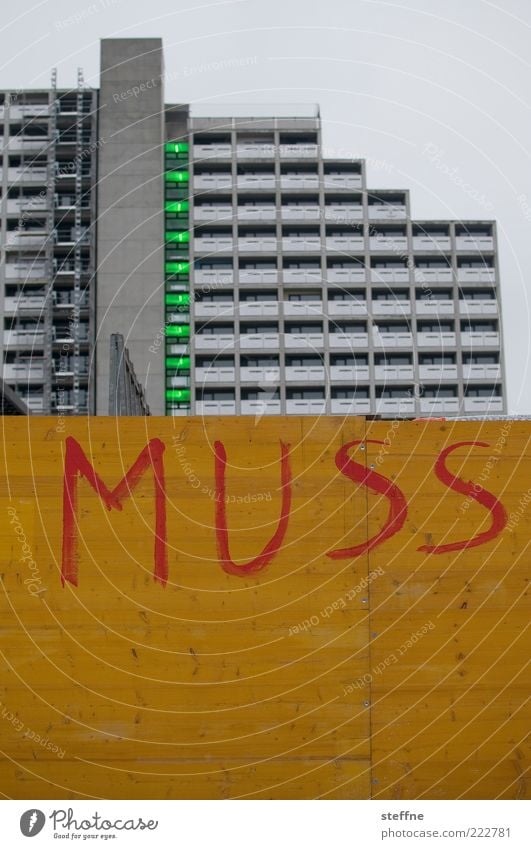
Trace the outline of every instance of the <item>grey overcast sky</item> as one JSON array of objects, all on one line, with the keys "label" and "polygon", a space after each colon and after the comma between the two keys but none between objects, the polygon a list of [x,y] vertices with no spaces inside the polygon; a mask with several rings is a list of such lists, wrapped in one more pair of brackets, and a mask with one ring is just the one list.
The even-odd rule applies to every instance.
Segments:
[{"label": "grey overcast sky", "polygon": [[192,102],[197,115],[216,103],[320,103],[326,154],[367,158],[369,187],[410,188],[413,217],[497,219],[498,224],[509,412],[531,414],[530,326],[531,216],[531,69],[529,47],[531,32],[531,0],[399,0],[325,0],[321,4],[304,0],[150,0],[39,0],[4,3],[0,87],[48,87],[51,67],[57,67],[59,86],[75,85],[77,66],[83,67],[87,84],[98,86],[99,38],[162,36],[165,50],[167,102]]}]

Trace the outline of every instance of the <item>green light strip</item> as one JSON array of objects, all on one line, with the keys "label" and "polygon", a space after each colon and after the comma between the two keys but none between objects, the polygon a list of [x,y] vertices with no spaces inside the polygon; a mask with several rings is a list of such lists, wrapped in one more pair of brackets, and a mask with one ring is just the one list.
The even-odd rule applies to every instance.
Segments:
[{"label": "green light strip", "polygon": [[167,325],[165,329],[166,329],[166,336],[177,337],[189,337],[190,329],[188,325]]},{"label": "green light strip", "polygon": [[165,262],[165,272],[169,274],[185,274],[189,273],[190,266],[189,262]]},{"label": "green light strip", "polygon": [[171,142],[165,144],[165,152],[170,153],[183,153],[189,151],[189,144],[186,142]]},{"label": "green light strip", "polygon": [[189,170],[174,170],[172,171],[166,171],[165,178],[167,182],[189,182]]},{"label": "green light strip", "polygon": [[166,391],[166,400],[171,401],[190,401],[190,389],[170,389]]},{"label": "green light strip", "polygon": [[167,293],[165,297],[165,301],[166,305],[170,306],[177,305],[189,305],[190,301],[190,297],[189,293],[181,293],[175,294],[171,293]]},{"label": "green light strip", "polygon": [[165,206],[165,212],[173,212],[177,213],[189,211],[189,202],[185,200],[181,200],[177,201],[166,201]]},{"label": "green light strip", "polygon": [[166,357],[166,367],[173,369],[190,369],[190,356],[184,356],[182,357]]},{"label": "green light strip", "polygon": [[189,231],[180,231],[167,231],[165,234],[165,238],[167,242],[178,243],[189,243]]}]

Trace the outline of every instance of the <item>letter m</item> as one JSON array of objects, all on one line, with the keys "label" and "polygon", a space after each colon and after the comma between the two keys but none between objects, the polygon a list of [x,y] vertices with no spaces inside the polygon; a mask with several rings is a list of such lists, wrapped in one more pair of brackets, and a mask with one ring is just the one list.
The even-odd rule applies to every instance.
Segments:
[{"label": "letter m", "polygon": [[79,443],[73,437],[67,437],[64,472],[63,503],[63,537],[61,581],[64,587],[66,581],[78,586],[77,539],[78,526],[77,505],[77,489],[79,476],[84,477],[99,496],[108,510],[115,509],[122,511],[122,501],[131,494],[147,468],[152,466],[154,481],[155,523],[154,562],[154,579],[165,586],[167,582],[168,574],[166,540],[166,503],[163,460],[164,444],[158,439],[151,440],[141,452],[133,464],[115,487],[110,491],[91,465]]}]

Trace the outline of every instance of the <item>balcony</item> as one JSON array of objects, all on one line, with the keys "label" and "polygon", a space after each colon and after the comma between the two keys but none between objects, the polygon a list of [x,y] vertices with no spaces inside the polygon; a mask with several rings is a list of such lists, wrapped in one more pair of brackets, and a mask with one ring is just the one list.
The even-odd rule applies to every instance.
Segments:
[{"label": "balcony", "polygon": [[28,295],[19,295],[21,296],[6,297],[4,300],[4,310],[6,314],[11,314],[19,312],[40,312],[44,309],[45,301],[44,295],[26,296]]},{"label": "balcony", "polygon": [[357,366],[349,365],[340,366],[336,365],[330,367],[330,376],[332,381],[355,382],[369,380],[369,365],[364,365]]},{"label": "balcony", "polygon": [[366,279],[366,270],[364,266],[353,268],[337,268],[329,267],[327,270],[327,279],[329,283],[337,283],[343,286],[353,283],[365,283]]},{"label": "balcony", "polygon": [[369,220],[402,220],[406,218],[407,213],[405,205],[372,204],[368,208],[368,216]]},{"label": "balcony", "polygon": [[371,403],[369,398],[353,398],[349,399],[331,399],[331,413],[339,415],[363,415],[371,413]]},{"label": "balcony", "polygon": [[15,136],[10,138],[4,148],[9,151],[40,152],[45,150],[50,145],[50,139],[43,136],[36,137],[20,136]]},{"label": "balcony", "polygon": [[287,366],[285,370],[285,381],[298,383],[299,382],[316,382],[322,384],[325,379],[325,368],[322,366]]},{"label": "balcony", "polygon": [[276,301],[241,301],[239,305],[239,313],[242,318],[253,317],[277,317],[279,313],[279,303]]},{"label": "balcony", "polygon": [[446,283],[453,283],[453,273],[452,268],[444,266],[446,267],[435,267],[431,268],[419,267],[414,269],[414,278],[417,283],[435,283],[439,282]]},{"label": "balcony", "polygon": [[318,155],[318,148],[317,144],[281,144],[279,147],[279,152],[281,159],[317,159]]},{"label": "balcony", "polygon": [[331,252],[334,251],[343,253],[356,252],[364,251],[364,240],[363,236],[330,236],[326,238],[326,249]]},{"label": "balcony", "polygon": [[50,112],[48,104],[25,104],[23,105],[11,105],[9,109],[10,120],[12,121],[30,117],[43,118],[49,117]]},{"label": "balcony", "polygon": [[271,253],[275,253],[277,249],[277,240],[275,236],[268,237],[245,237],[238,239],[238,250],[242,253],[260,253],[264,252]]},{"label": "balcony", "polygon": [[287,414],[302,415],[322,415],[326,413],[326,399],[290,399],[286,401],[286,410]]},{"label": "balcony", "polygon": [[44,345],[44,330],[4,330],[4,345],[7,347],[21,346],[42,348]]},{"label": "balcony", "polygon": [[237,176],[236,185],[238,189],[261,190],[268,189],[273,191],[276,187],[276,179],[274,174],[251,174],[241,175],[241,174]]},{"label": "balcony", "polygon": [[237,159],[252,159],[269,160],[275,157],[275,145],[271,143],[243,143],[237,145]]},{"label": "balcony", "polygon": [[311,204],[305,205],[301,204],[292,206],[288,205],[282,205],[280,210],[282,219],[285,220],[296,221],[319,221],[321,215],[319,206],[316,204]]},{"label": "balcony", "polygon": [[232,146],[229,144],[197,144],[193,146],[193,154],[194,160],[223,159],[231,158],[232,152]]},{"label": "balcony", "polygon": [[367,349],[368,345],[368,333],[329,333],[329,345],[330,349],[339,350],[352,350]]},{"label": "balcony", "polygon": [[46,168],[42,169],[38,168],[27,168],[15,167],[13,168],[8,168],[8,183],[24,182],[25,183],[38,183],[45,184],[47,180],[48,174]]},{"label": "balcony", "polygon": [[438,252],[451,250],[451,240],[449,236],[435,236],[424,235],[420,236],[413,236],[413,251],[434,251]]},{"label": "balcony", "polygon": [[27,264],[14,263],[5,265],[5,276],[7,280],[13,280],[46,279],[48,276],[45,265],[41,263],[33,263]]},{"label": "balcony", "polygon": [[465,380],[481,380],[496,381],[501,379],[501,369],[500,364],[496,363],[490,364],[463,364],[463,376]]},{"label": "balcony", "polygon": [[408,381],[413,379],[414,375],[414,370],[413,365],[404,364],[406,365],[379,365],[375,366],[375,379],[382,382],[393,381]]},{"label": "balcony", "polygon": [[330,191],[356,190],[362,188],[362,176],[359,174],[353,174],[349,172],[342,174],[324,174],[323,183],[325,190]]},{"label": "balcony", "polygon": [[241,269],[239,273],[239,280],[240,284],[276,285],[278,282],[278,273],[277,269],[267,269],[263,270],[257,269]]},{"label": "balcony", "polygon": [[8,214],[15,214],[19,215],[23,213],[40,212],[48,210],[48,202],[46,197],[42,197],[39,195],[34,195],[34,196],[11,199],[7,198],[6,210]]},{"label": "balcony", "polygon": [[48,234],[44,232],[25,230],[15,230],[6,232],[6,239],[5,244],[7,249],[26,250],[40,250],[44,248],[49,238]]},{"label": "balcony", "polygon": [[456,250],[461,251],[483,251],[488,252],[494,250],[494,240],[492,236],[456,236]]},{"label": "balcony", "polygon": [[310,316],[314,317],[323,315],[323,305],[321,300],[307,302],[289,301],[284,302],[284,315],[287,317],[306,317]]},{"label": "balcony", "polygon": [[327,310],[328,316],[334,318],[334,317],[343,318],[354,316],[367,316],[367,302],[363,300],[348,299],[350,300],[338,301],[328,301]]},{"label": "balcony", "polygon": [[322,350],[324,343],[324,337],[323,333],[285,333],[284,339],[286,349],[311,350],[311,351]]},{"label": "balcony", "polygon": [[264,392],[264,399],[250,400],[241,400],[241,415],[252,415],[256,416],[269,415],[279,415],[281,411],[281,404],[280,400],[267,400],[267,392]]},{"label": "balcony", "polygon": [[335,204],[327,204],[325,207],[325,220],[337,223],[348,223],[354,221],[358,221],[363,219],[363,208],[362,204],[353,204],[349,205]]},{"label": "balcony", "polygon": [[232,268],[226,269],[194,269],[194,281],[195,285],[199,285],[203,284],[210,287],[214,287],[226,284],[233,284],[234,280],[234,273]]},{"label": "balcony", "polygon": [[193,181],[193,186],[194,190],[204,192],[208,191],[229,190],[232,188],[232,174],[221,175],[195,175]]},{"label": "balcony", "polygon": [[316,174],[302,174],[298,175],[281,175],[280,184],[282,190],[293,190],[297,191],[303,189],[309,189],[318,190],[319,186],[319,176]]},{"label": "balcony", "polygon": [[375,347],[396,348],[412,348],[413,344],[413,338],[411,332],[374,332],[373,339]]},{"label": "balcony", "polygon": [[235,338],[233,334],[229,334],[225,335],[221,334],[217,335],[213,334],[196,334],[194,337],[194,344],[196,351],[202,352],[205,351],[230,351],[234,350],[234,346]]},{"label": "balcony", "polygon": [[498,305],[495,299],[476,300],[478,299],[468,300],[464,299],[459,301],[459,313],[464,316],[482,316],[486,315],[491,316],[498,316]]},{"label": "balcony", "polygon": [[420,331],[417,335],[417,345],[420,347],[432,347],[436,349],[455,347],[456,343],[456,336],[455,332],[447,331],[438,332],[434,331],[424,332]]},{"label": "balcony", "polygon": [[428,416],[434,416],[455,415],[460,412],[460,400],[457,398],[420,398],[420,414]]},{"label": "balcony", "polygon": [[232,367],[222,367],[213,366],[206,368],[195,368],[195,385],[228,383],[233,384],[235,379],[235,369]]},{"label": "balcony", "polygon": [[391,416],[412,416],[415,412],[415,398],[380,398],[376,399],[376,413],[380,415]]},{"label": "balcony", "polygon": [[224,400],[222,401],[197,401],[195,405],[195,411],[197,415],[216,415],[220,416],[235,415],[236,411],[236,404],[234,400]]},{"label": "balcony", "polygon": [[247,367],[243,366],[240,371],[240,377],[242,382],[251,382],[257,384],[264,384],[263,388],[266,388],[268,384],[273,388],[280,382],[280,368],[276,366],[258,367]]},{"label": "balcony", "polygon": [[466,268],[460,267],[457,271],[457,279],[459,283],[470,283],[475,282],[495,284],[495,269],[490,267],[476,268]]},{"label": "balcony", "polygon": [[411,314],[411,304],[409,300],[402,300],[398,301],[390,300],[373,300],[371,308],[373,316],[406,316]]},{"label": "balcony", "polygon": [[275,220],[277,212],[277,207],[273,204],[240,205],[237,209],[237,216],[239,220],[252,221],[271,221]]},{"label": "balcony", "polygon": [[44,401],[43,396],[26,396],[22,395],[20,396],[30,412],[33,413],[42,413],[44,410]]},{"label": "balcony", "polygon": [[454,304],[453,300],[438,300],[434,297],[429,299],[416,301],[416,314],[420,316],[431,316],[437,318],[454,314]]},{"label": "balcony", "polygon": [[279,333],[261,333],[255,334],[251,333],[247,334],[242,332],[239,339],[240,345],[240,350],[244,351],[251,350],[260,350],[258,351],[270,350],[277,351],[279,346]]},{"label": "balcony", "polygon": [[492,347],[499,348],[499,333],[495,331],[490,331],[486,332],[482,331],[472,331],[474,332],[461,331],[461,343],[463,347],[467,346],[472,348],[477,347]]},{"label": "balcony", "polygon": [[8,381],[22,382],[23,381],[38,381],[44,379],[44,365],[39,363],[39,365],[24,363],[13,363],[11,364],[4,364],[3,369],[3,378]]},{"label": "balcony", "polygon": [[419,367],[419,378],[422,380],[427,380],[440,382],[452,379],[456,380],[458,376],[457,365],[453,364],[439,364],[427,365],[421,364]]},{"label": "balcony", "polygon": [[406,236],[389,237],[371,236],[369,242],[371,251],[374,252],[382,251],[395,252],[402,252],[407,251],[408,241]]},{"label": "balcony", "polygon": [[232,237],[211,237],[199,236],[194,241],[194,250],[196,254],[203,253],[232,252],[233,248],[233,241]]},{"label": "balcony", "polygon": [[284,284],[302,284],[313,283],[322,284],[322,272],[320,268],[307,268],[295,269],[283,268],[283,276]]},{"label": "balcony", "polygon": [[200,221],[232,221],[233,207],[229,204],[210,205],[206,204],[203,204],[194,206],[193,215],[194,219]]},{"label": "balcony", "polygon": [[475,398],[464,398],[464,412],[473,415],[477,415],[503,413],[503,399],[500,397],[479,397]]},{"label": "balcony", "polygon": [[404,267],[397,268],[373,267],[371,270],[371,282],[376,283],[380,282],[389,283],[409,283],[409,269]]},{"label": "balcony", "polygon": [[321,241],[319,236],[291,236],[282,238],[282,250],[285,252],[293,251],[294,252],[303,251],[316,252],[320,252],[321,248]]},{"label": "balcony", "polygon": [[205,302],[197,301],[193,307],[196,318],[232,318],[234,314],[234,304],[229,302]]}]

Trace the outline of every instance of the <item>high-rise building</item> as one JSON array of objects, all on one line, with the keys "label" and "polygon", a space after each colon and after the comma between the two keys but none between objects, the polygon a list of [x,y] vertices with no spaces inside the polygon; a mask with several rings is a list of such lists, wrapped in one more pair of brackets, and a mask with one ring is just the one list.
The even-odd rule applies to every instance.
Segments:
[{"label": "high-rise building", "polygon": [[[33,410],[108,413],[110,335],[122,333],[152,413],[173,415],[368,414],[421,416],[484,415],[505,412],[495,223],[491,221],[423,221],[411,219],[408,191],[401,189],[370,190],[363,160],[323,158],[320,115],[314,110],[270,117],[239,113],[219,117],[197,115],[185,105],[164,105],[162,42],[157,39],[104,39],[99,93],[79,87],[73,92],[5,94],[2,218],[4,312],[3,377],[18,389]],[[74,175],[63,175],[62,161],[78,163]]]}]

